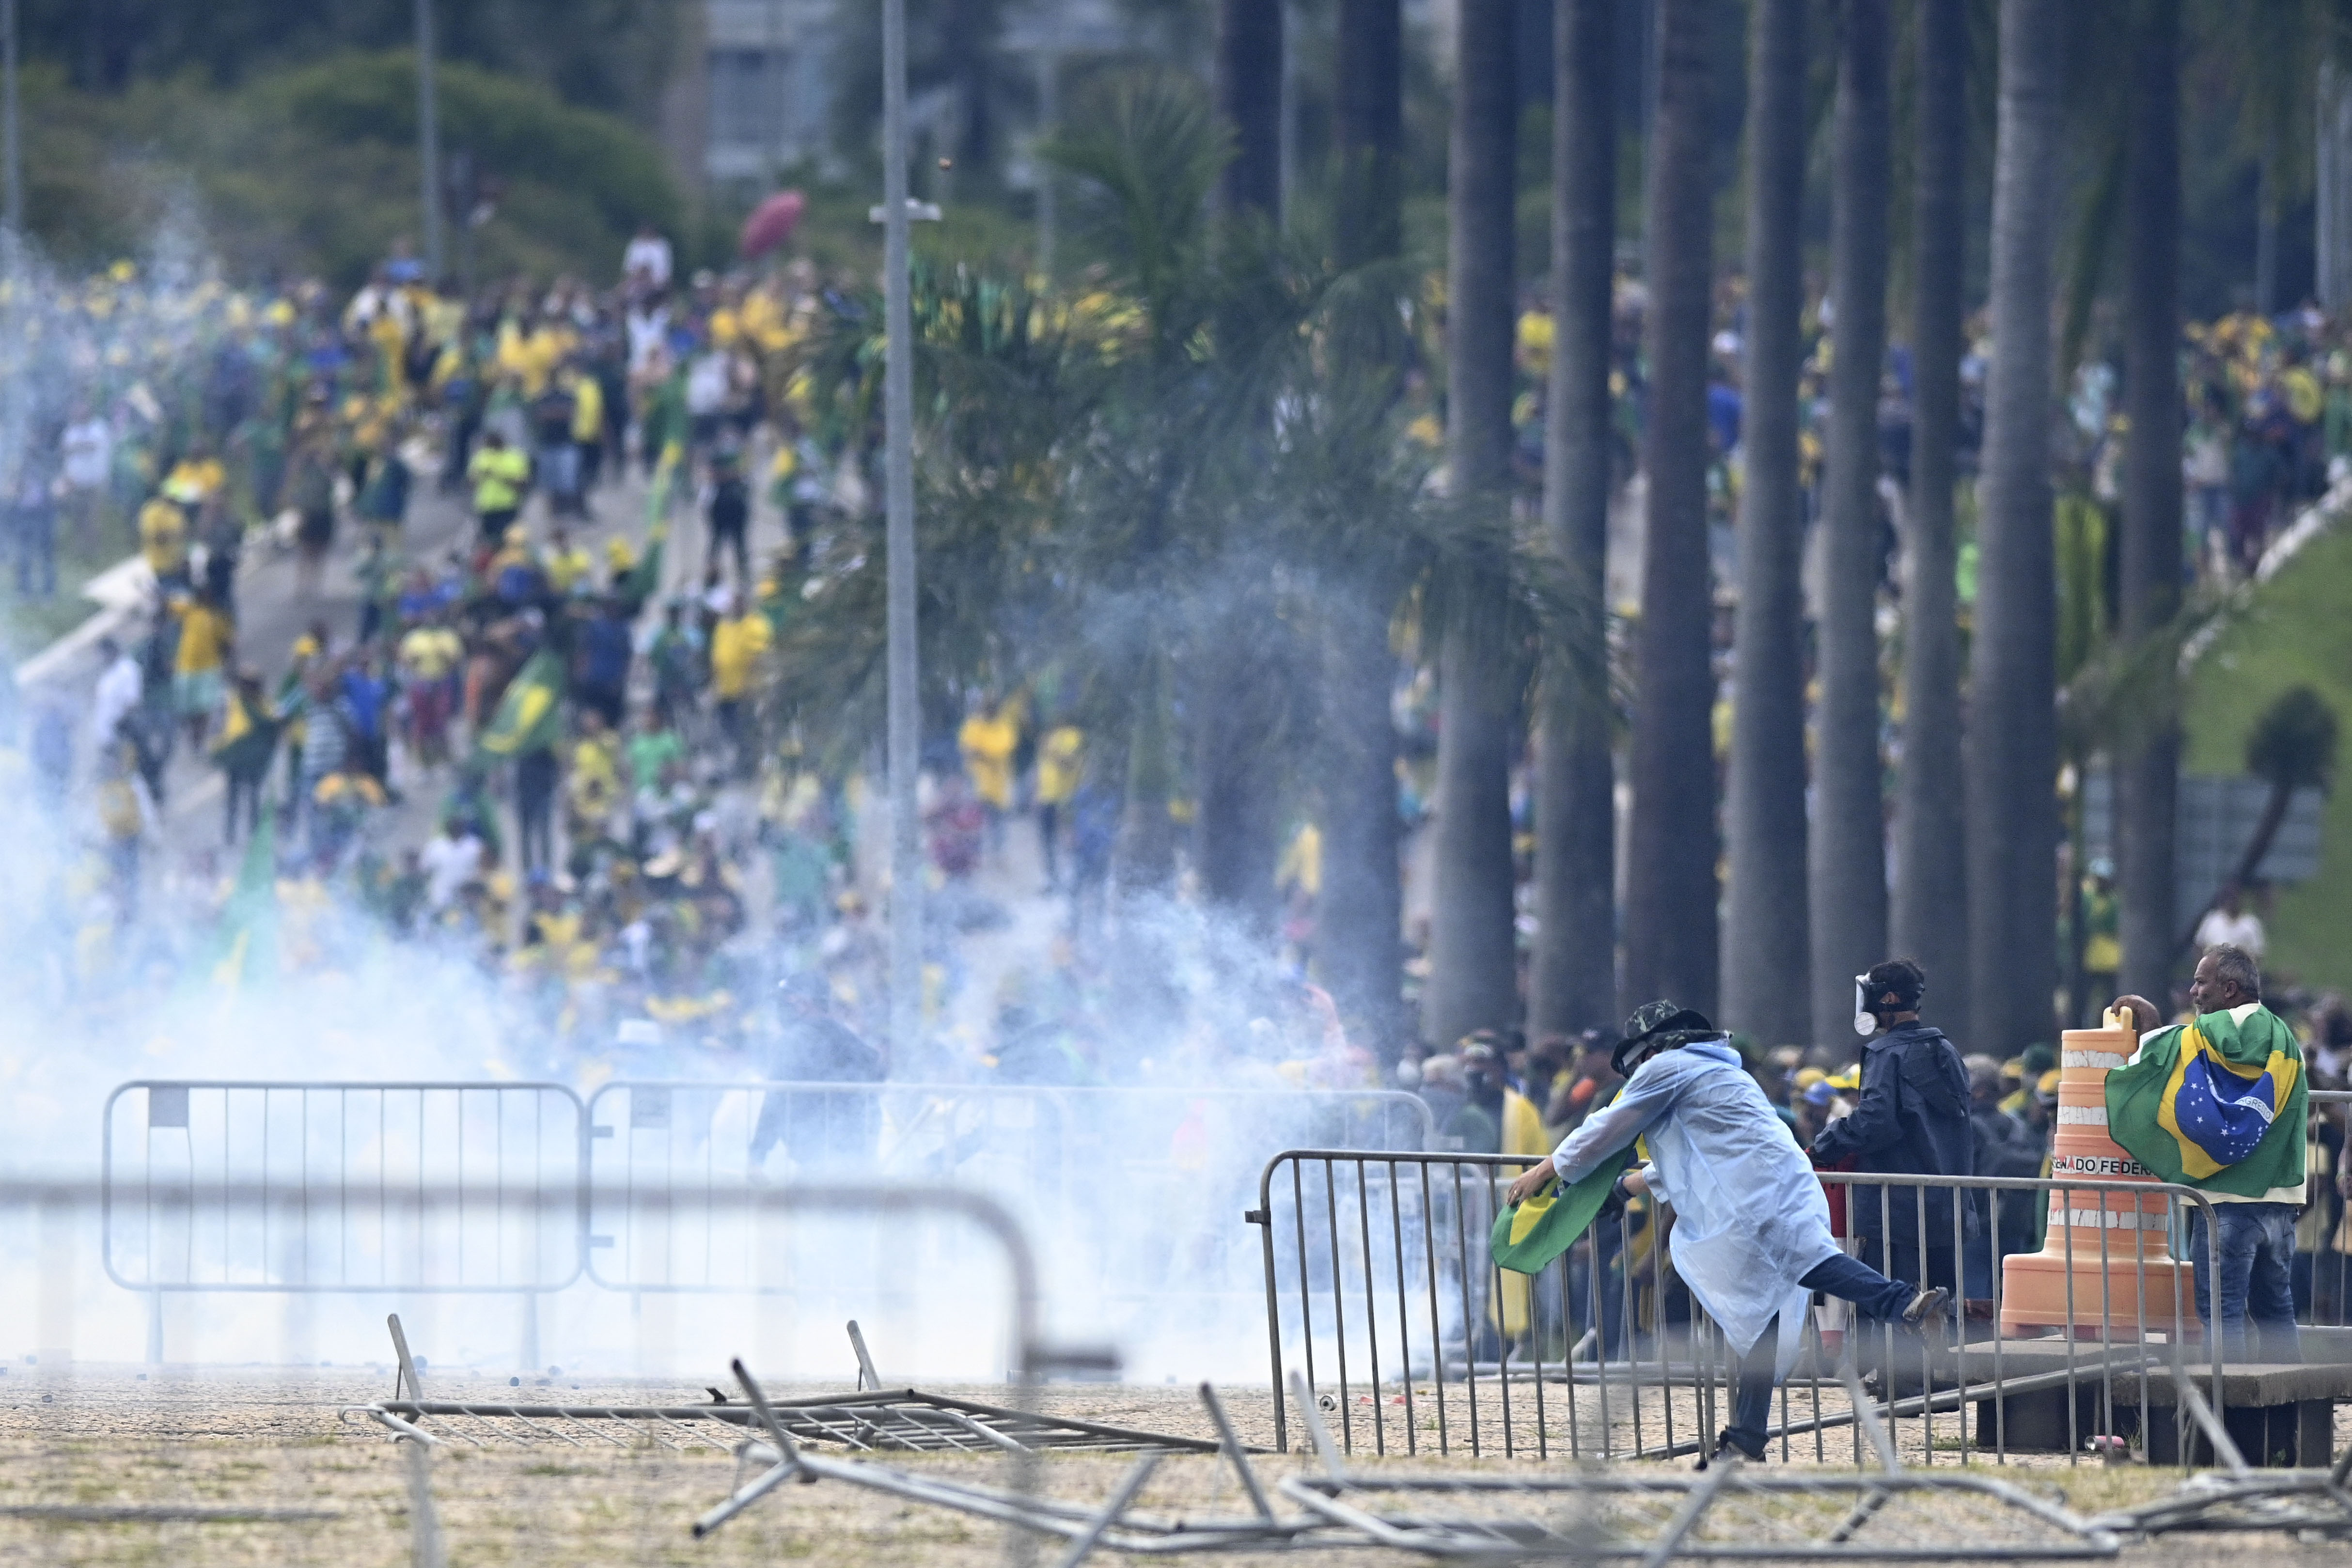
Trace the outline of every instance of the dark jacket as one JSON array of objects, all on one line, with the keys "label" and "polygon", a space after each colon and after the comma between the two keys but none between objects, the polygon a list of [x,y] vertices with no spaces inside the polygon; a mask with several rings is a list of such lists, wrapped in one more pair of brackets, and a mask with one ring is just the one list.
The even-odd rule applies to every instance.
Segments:
[{"label": "dark jacket", "polygon": [[[1817,1164],[1828,1166],[1853,1155],[1858,1173],[1975,1174],[1969,1083],[1958,1052],[1939,1029],[1919,1022],[1898,1025],[1864,1046],[1859,1100],[1853,1114],[1832,1122],[1815,1139],[1811,1151]],[[1852,1206],[1854,1234],[1875,1241],[1891,1226],[1895,1241],[1916,1245],[1919,1229],[1914,1189],[1855,1184]],[[1930,1251],[1948,1251],[1954,1241],[1949,1192],[1928,1191],[1927,1205],[1927,1240]],[[1880,1255],[1874,1248],[1864,1251],[1864,1260],[1876,1265]]]}]

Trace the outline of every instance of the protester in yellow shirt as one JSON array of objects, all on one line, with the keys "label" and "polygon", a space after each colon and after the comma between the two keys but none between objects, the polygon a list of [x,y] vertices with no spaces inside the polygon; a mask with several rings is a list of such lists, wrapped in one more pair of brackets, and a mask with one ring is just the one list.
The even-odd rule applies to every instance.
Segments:
[{"label": "protester in yellow shirt", "polygon": [[556,595],[566,596],[590,588],[594,559],[590,552],[572,542],[568,530],[559,527],[553,532],[551,542],[542,557],[541,565],[550,587]]},{"label": "protester in yellow shirt", "polygon": [[484,542],[494,550],[500,546],[520,510],[523,488],[530,479],[530,462],[526,454],[509,447],[502,433],[488,430],[469,462],[467,474],[474,482],[474,507]]},{"label": "protester in yellow shirt", "polygon": [[1018,728],[1012,716],[1013,710],[1009,703],[992,714],[978,710],[965,720],[959,732],[959,745],[974,794],[992,814],[1005,812],[1012,805],[1012,758],[1018,741]]},{"label": "protester in yellow shirt", "polygon": [[181,507],[159,495],[147,500],[137,516],[142,554],[159,582],[167,583],[184,577],[188,560],[186,514]]},{"label": "protester in yellow shirt", "polygon": [[1046,874],[1046,891],[1059,890],[1058,844],[1062,810],[1076,795],[1083,772],[1084,734],[1077,727],[1063,723],[1049,730],[1038,746],[1035,794],[1038,828]]},{"label": "protester in yellow shirt", "polygon": [[202,751],[211,718],[222,706],[225,684],[223,668],[234,640],[234,624],[215,604],[208,589],[191,598],[176,598],[171,602],[170,612],[179,623],[173,684],[174,705],[186,725],[191,746]]},{"label": "protester in yellow shirt", "polygon": [[772,638],[766,618],[740,596],[714,626],[710,645],[711,680],[717,715],[722,730],[736,749],[738,766],[748,771],[751,760],[747,754],[745,730],[749,695],[759,658],[769,647]]}]

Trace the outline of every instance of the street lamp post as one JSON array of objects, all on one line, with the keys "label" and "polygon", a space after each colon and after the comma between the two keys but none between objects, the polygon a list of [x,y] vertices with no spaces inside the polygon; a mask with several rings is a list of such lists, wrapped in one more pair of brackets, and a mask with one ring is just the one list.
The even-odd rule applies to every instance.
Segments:
[{"label": "street lamp post", "polygon": [[912,1062],[922,1025],[922,865],[917,801],[919,758],[919,714],[912,450],[912,353],[908,266],[907,47],[904,0],[883,0],[885,306],[886,526],[887,664],[887,726],[891,841],[889,1025],[893,1057],[902,1069]]},{"label": "street lamp post", "polygon": [[432,0],[415,0],[415,47],[418,59],[418,104],[423,256],[428,279],[438,280],[443,268],[442,216]]}]

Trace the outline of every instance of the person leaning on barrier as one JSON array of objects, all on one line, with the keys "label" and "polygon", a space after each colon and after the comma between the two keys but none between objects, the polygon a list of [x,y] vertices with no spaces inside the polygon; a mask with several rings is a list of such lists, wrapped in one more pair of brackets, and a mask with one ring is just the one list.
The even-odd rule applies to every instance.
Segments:
[{"label": "person leaning on barrier", "polygon": [[[798,1084],[873,1084],[887,1078],[882,1054],[831,1014],[832,988],[821,973],[803,972],[788,976],[779,986],[779,1037],[765,1068],[772,1080]],[[866,1091],[837,1092],[803,1089],[766,1093],[749,1153],[755,1169],[780,1142],[795,1166],[803,1171],[870,1163],[876,1149],[878,1117],[875,1097]]]},{"label": "person leaning on barrier", "polygon": [[1810,1291],[1819,1290],[1851,1300],[1864,1317],[1918,1324],[1941,1321],[1950,1292],[1894,1280],[1843,1253],[1830,1232],[1828,1203],[1810,1163],[1729,1042],[1703,1015],[1663,1000],[1646,1005],[1627,1019],[1612,1064],[1629,1078],[1619,1096],[1511,1185],[1508,1201],[1521,1204],[1555,1178],[1570,1186],[1640,1139],[1646,1139],[1650,1163],[1620,1177],[1610,1196],[1612,1206],[1646,1193],[1675,1211],[1674,1267],[1741,1359],[1734,1424],[1719,1434],[1712,1458],[1735,1451],[1752,1461],[1763,1458],[1772,1389],[1798,1356]]},{"label": "person leaning on barrier", "polygon": [[[1966,1176],[1976,1173],[1969,1076],[1958,1050],[1940,1030],[1921,1021],[1918,1010],[1927,986],[1923,969],[1912,960],[1897,959],[1880,963],[1857,978],[1855,1028],[1872,1035],[1862,1054],[1860,1096],[1852,1113],[1829,1122],[1810,1146],[1816,1166],[1832,1169],[1852,1155],[1857,1173]],[[1853,1233],[1864,1243],[1862,1255],[1895,1275],[1958,1289],[1952,1194],[1948,1190],[1927,1189],[1922,1257],[1921,1195],[1915,1188],[1856,1184],[1850,1190]],[[1962,1215],[1965,1232],[1978,1232],[1972,1205]]]},{"label": "person leaning on barrier", "polygon": [[[2292,1287],[2296,1218],[2305,1199],[2307,1093],[2301,1047],[2289,1026],[2262,1004],[2259,963],[2246,949],[2224,943],[2205,950],[2189,989],[2194,1019],[2158,1029],[2155,1005],[2137,995],[2119,997],[2114,1008],[2131,1013],[2140,1041],[2131,1058],[2106,1077],[2107,1128],[2110,1138],[2158,1178],[2195,1187],[2213,1205],[2219,1252],[2218,1290],[2223,1352],[2231,1361],[2248,1358],[2251,1329],[2263,1361],[2293,1363],[2301,1359]],[[2193,1215],[2189,1226],[2198,1314],[2210,1324],[2215,1284],[2207,1225]]]}]

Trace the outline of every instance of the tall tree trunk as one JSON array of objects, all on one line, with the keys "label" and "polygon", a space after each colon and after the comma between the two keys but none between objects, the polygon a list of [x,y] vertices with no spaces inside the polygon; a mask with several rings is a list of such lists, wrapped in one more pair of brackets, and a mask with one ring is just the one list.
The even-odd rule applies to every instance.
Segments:
[{"label": "tall tree trunk", "polygon": [[1401,0],[1338,0],[1334,133],[1339,186],[1338,257],[1341,268],[1352,268],[1401,252],[1401,183],[1402,132],[1402,32]]},{"label": "tall tree trunk", "polygon": [[[1396,666],[1389,634],[1399,586],[1384,570],[1341,571],[1326,626],[1323,713],[1323,879],[1317,914],[1318,963],[1351,1037],[1391,1060],[1403,1046],[1402,890],[1391,692]],[[1335,134],[1340,171],[1339,266],[1351,269],[1396,256],[1401,247],[1402,22],[1400,0],[1340,0],[1338,20]]]},{"label": "tall tree trunk", "polygon": [[1281,112],[1284,46],[1282,0],[1220,0],[1217,24],[1215,90],[1219,111],[1234,129],[1236,153],[1224,171],[1220,195],[1226,213],[1254,211],[1271,220],[1280,216]]},{"label": "tall tree trunk", "polygon": [[[2179,0],[2140,0],[2132,37],[2130,134],[2126,168],[2126,410],[2130,426],[2125,457],[2120,618],[2125,637],[2142,637],[2168,622],[2178,608],[2182,540],[2181,395],[2179,382],[2180,205]],[[2120,745],[2116,781],[2118,904],[2124,988],[2168,1006],[2175,933],[2175,830],[2179,737],[2167,701],[2153,731]]]},{"label": "tall tree trunk", "polygon": [[1746,467],[1740,498],[1731,752],[1726,818],[1729,871],[1722,983],[1724,1023],[1769,1043],[1811,1042],[1811,1010],[1804,983],[1810,952],[1806,899],[1805,632],[1801,573],[1805,527],[1799,473],[1798,394],[1802,356],[1802,195],[1808,152],[1806,0],[1758,0],[1750,16],[1747,217],[1748,326],[1745,333],[1740,437]]},{"label": "tall tree trunk", "polygon": [[1530,969],[1530,1031],[1568,1031],[1615,1022],[1614,797],[1604,612],[1608,510],[1612,487],[1612,295],[1615,237],[1618,61],[1616,0],[1559,0],[1554,32],[1552,304],[1555,335],[1547,410],[1544,518],[1547,536],[1591,618],[1547,679],[1538,757],[1536,891],[1538,926]]},{"label": "tall tree trunk", "polygon": [[1832,297],[1835,304],[1831,422],[1823,479],[1823,539],[1815,800],[1811,872],[1813,1016],[1825,1024],[1851,1014],[1852,976],[1885,958],[1887,912],[1879,666],[1875,616],[1882,562],[1877,411],[1885,343],[1889,195],[1888,0],[1845,0],[1834,132]]},{"label": "tall tree trunk", "polygon": [[[1192,838],[1204,898],[1255,928],[1270,922],[1276,852],[1270,707],[1252,690],[1252,666],[1264,658],[1263,628],[1272,623],[1268,595],[1244,581],[1248,569],[1236,569],[1209,627],[1197,689],[1202,699],[1192,710],[1197,814]],[[1234,131],[1234,155],[1223,173],[1219,196],[1224,216],[1278,221],[1280,214],[1284,7],[1279,0],[1223,0],[1218,11],[1215,89],[1219,111]]]},{"label": "tall tree trunk", "polygon": [[1274,596],[1236,572],[1224,592],[1231,601],[1211,613],[1223,630],[1201,653],[1194,689],[1197,706],[1195,860],[1202,900],[1235,918],[1255,937],[1271,937],[1276,911],[1275,872],[1278,857],[1276,737],[1280,693],[1288,689],[1289,655]]},{"label": "tall tree trunk", "polygon": [[1938,1020],[1955,1040],[1969,1040],[1968,929],[1954,507],[1963,295],[1967,42],[1965,0],[1917,0],[1913,268],[1914,438],[1905,544],[1904,715],[1898,790],[1896,867],[1892,919],[1894,949],[1920,962],[1937,989]]},{"label": "tall tree trunk", "polygon": [[2056,938],[2053,860],[2059,833],[2053,786],[2057,751],[2054,703],[2055,574],[2049,439],[2053,416],[2052,316],[2055,175],[2061,160],[2061,0],[2001,0],[1990,308],[1994,348],[1987,391],[1984,455],[1979,489],[1979,569],[1966,777],[1972,1048],[2004,1058],[2053,1035]]},{"label": "tall tree trunk", "polygon": [[1647,479],[1646,536],[1635,661],[1637,697],[1632,751],[1631,879],[1627,908],[1626,1000],[1635,1004],[1663,995],[1704,1010],[1713,1008],[1717,982],[1717,829],[1712,740],[1711,593],[1706,512],[1707,361],[1711,325],[1713,196],[1710,57],[1716,6],[1707,0],[1657,0],[1657,90],[1649,168],[1645,232],[1647,409],[1642,446]]},{"label": "tall tree trunk", "polygon": [[[1506,565],[1497,551],[1451,585],[1442,637],[1435,882],[1424,1035],[1444,1044],[1475,1028],[1511,1023],[1517,1017],[1513,863],[1507,788],[1514,712],[1508,652],[1502,635]],[[1508,505],[1510,485],[1516,114],[1515,9],[1500,5],[1467,5],[1457,7],[1456,77],[1449,162],[1448,457],[1453,494],[1465,504],[1499,512]]]}]

